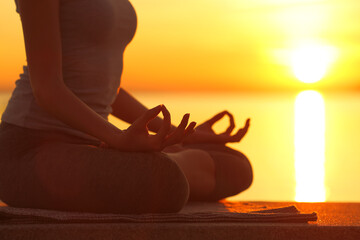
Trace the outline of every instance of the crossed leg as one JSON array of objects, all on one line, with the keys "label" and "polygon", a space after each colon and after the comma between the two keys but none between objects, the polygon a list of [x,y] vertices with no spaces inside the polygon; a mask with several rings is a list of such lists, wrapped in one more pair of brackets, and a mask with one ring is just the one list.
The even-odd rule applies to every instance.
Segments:
[{"label": "crossed leg", "polygon": [[122,152],[112,149],[106,149],[88,145],[53,142],[54,143],[43,144],[39,147],[29,151],[22,156],[14,157],[17,152],[0,160],[0,198],[9,205],[16,207],[39,208],[67,211],[111,213],[163,213],[180,211],[188,199],[189,189],[187,180],[177,164],[161,152],[146,152],[142,153]]},{"label": "crossed leg", "polygon": [[190,194],[189,199],[196,201],[216,201],[231,196],[235,195],[249,188],[253,180],[253,174],[251,164],[245,155],[235,150],[220,144],[192,144],[183,147],[179,145],[166,149],[165,150],[168,156],[176,162],[182,170],[188,181],[190,188]]}]

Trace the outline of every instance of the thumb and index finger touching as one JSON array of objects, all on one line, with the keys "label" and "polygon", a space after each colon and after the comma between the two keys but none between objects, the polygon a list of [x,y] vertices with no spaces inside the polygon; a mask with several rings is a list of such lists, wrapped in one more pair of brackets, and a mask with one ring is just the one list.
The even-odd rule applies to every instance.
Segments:
[{"label": "thumb and index finger touching", "polygon": [[[161,126],[159,130],[156,135],[158,138],[162,140],[166,138],[170,132],[172,127],[171,122],[171,117],[170,113],[167,108],[163,105],[160,105],[156,107],[149,110],[144,114],[140,120],[140,121],[143,125],[147,126],[148,123],[156,117],[162,112],[163,116],[163,121]],[[196,124],[195,122],[190,123],[188,127],[189,114],[185,114],[180,124],[176,130],[174,131],[179,132],[189,132],[193,129]]]},{"label": "thumb and index finger touching", "polygon": [[233,131],[235,127],[235,123],[233,115],[229,112],[225,110],[217,114],[210,119],[205,122],[211,126],[211,127],[217,122],[223,118],[223,117],[227,115],[229,118],[229,124],[228,128],[222,133],[225,134],[229,135]]},{"label": "thumb and index finger touching", "polygon": [[[168,135],[171,129],[171,117],[169,112],[164,105],[159,105],[147,111],[139,120],[140,124],[146,127],[149,122],[155,118],[162,112],[163,116],[163,122],[156,136],[162,140],[164,140]],[[214,116],[210,119],[204,123],[208,124],[212,126],[226,115],[229,117],[229,126],[223,134],[230,135],[232,131],[233,131],[235,127],[235,123],[233,115],[227,111],[222,111]],[[247,119],[245,124],[243,128],[239,129],[233,136],[231,136],[232,140],[237,141],[241,140],[247,132],[249,128],[250,124],[250,119]],[[188,117],[187,115],[179,126],[183,133],[184,124],[186,126],[188,122]],[[195,126],[196,123],[192,122],[185,131],[187,133],[192,131],[186,131],[187,129],[192,130]]]},{"label": "thumb and index finger touching", "polygon": [[[211,126],[215,125],[214,124],[225,116],[227,115],[229,118],[229,125],[227,129],[221,134],[224,135],[230,135],[235,128],[235,121],[233,115],[229,112],[225,110],[217,114],[206,122],[208,124]],[[247,132],[250,126],[250,119],[248,118],[245,123],[244,127],[239,129],[231,138],[236,141],[240,141],[245,135]]]},{"label": "thumb and index finger touching", "polygon": [[138,123],[146,126],[150,121],[157,117],[162,110],[163,106],[164,105],[159,105],[155,107],[151,109],[150,109],[143,114],[137,121]]},{"label": "thumb and index finger touching", "polygon": [[158,137],[162,140],[163,139],[166,137],[171,129],[171,117],[169,112],[165,106],[164,105],[160,105],[162,106],[161,110],[163,115],[163,121],[161,126],[159,130],[156,135]]}]

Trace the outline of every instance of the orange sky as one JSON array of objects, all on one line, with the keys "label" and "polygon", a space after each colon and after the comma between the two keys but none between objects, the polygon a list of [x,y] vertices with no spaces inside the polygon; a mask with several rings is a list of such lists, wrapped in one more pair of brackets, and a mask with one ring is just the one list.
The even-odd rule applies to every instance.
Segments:
[{"label": "orange sky", "polygon": [[[132,2],[138,14],[139,24],[135,38],[126,51],[124,73],[122,83],[124,87],[140,90],[272,90],[290,90],[306,88],[332,89],[356,89],[360,87],[357,68],[360,62],[360,46],[358,39],[360,34],[359,17],[360,2],[353,0],[186,0],[179,1],[148,0],[133,0]],[[15,12],[13,0],[1,0],[0,8],[0,90],[12,89],[22,66],[25,62],[25,57],[19,18]],[[310,85],[300,82],[292,72],[291,53],[304,42],[315,42],[319,45],[328,46],[336,50],[336,55],[325,76],[320,82]]]}]

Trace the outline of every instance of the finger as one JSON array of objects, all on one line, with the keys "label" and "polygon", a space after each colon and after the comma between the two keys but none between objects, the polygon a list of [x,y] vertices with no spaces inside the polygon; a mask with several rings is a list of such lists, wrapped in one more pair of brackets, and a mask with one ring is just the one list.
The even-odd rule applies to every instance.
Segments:
[{"label": "finger", "polygon": [[186,129],[184,133],[185,137],[193,133],[194,133],[196,124],[198,123],[195,122],[191,122]]},{"label": "finger", "polygon": [[171,117],[169,112],[165,106],[163,105],[161,110],[163,115],[163,121],[161,126],[157,134],[156,135],[158,138],[162,140],[163,139],[167,136],[171,128]]},{"label": "finger", "polygon": [[165,143],[163,143],[167,146],[175,144],[181,142],[185,135],[185,129],[188,123],[189,118],[189,114],[185,114],[181,122],[174,132],[167,138]]},{"label": "finger", "polygon": [[184,115],[181,122],[180,123],[176,129],[175,132],[178,131],[179,131],[183,132],[185,129],[188,123],[190,115],[189,113],[188,113]]},{"label": "finger", "polygon": [[250,125],[250,119],[247,119],[247,120],[244,127],[238,130],[238,131],[235,135],[231,136],[231,141],[233,142],[237,142],[239,141],[244,137],[248,130]]},{"label": "finger", "polygon": [[163,105],[159,105],[155,107],[151,109],[150,109],[143,114],[136,122],[142,124],[146,126],[149,122],[153,119],[161,112],[162,108]]},{"label": "finger", "polygon": [[246,121],[244,128],[246,129],[247,132],[250,126],[250,119],[249,117]]},{"label": "finger", "polygon": [[217,114],[210,119],[205,122],[209,124],[211,125],[211,126],[215,124],[215,123],[221,119],[229,112],[225,111],[222,111],[224,112],[221,112]]},{"label": "finger", "polygon": [[227,134],[229,134],[230,135],[232,131],[233,131],[235,127],[235,123],[233,115],[231,113],[227,112],[227,114],[229,118],[229,126],[224,133]]}]

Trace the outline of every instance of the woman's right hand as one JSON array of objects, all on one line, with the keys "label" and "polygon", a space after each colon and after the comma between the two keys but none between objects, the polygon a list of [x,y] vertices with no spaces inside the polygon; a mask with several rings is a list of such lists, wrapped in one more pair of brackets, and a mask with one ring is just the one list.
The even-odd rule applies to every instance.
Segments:
[{"label": "woman's right hand", "polygon": [[[227,111],[224,111],[217,114],[210,119],[201,124],[197,126],[194,133],[185,139],[184,143],[187,144],[210,143],[219,144],[224,144],[232,142],[238,142],[244,137],[248,130],[250,126],[250,119],[247,119],[243,128],[238,129],[234,135],[232,133],[235,127],[235,123],[233,115]],[[218,134],[213,130],[213,125],[221,119],[226,115],[229,117],[230,123],[229,127],[227,128],[225,132]]]},{"label": "woman's right hand", "polygon": [[[166,147],[172,145],[182,142],[185,137],[192,133],[196,124],[195,122],[191,122],[188,126],[189,117],[189,113],[184,115],[181,122],[177,128],[173,131],[171,131],[171,118],[169,112],[164,105],[160,105],[156,107],[149,110],[135,121],[129,128],[123,131],[117,135],[109,145],[114,148],[118,149],[122,151],[130,151],[132,152],[137,151],[141,152],[148,151],[161,151]],[[161,111],[163,115],[163,122],[161,127],[156,134],[149,134],[148,127],[149,122],[158,116]]]}]

